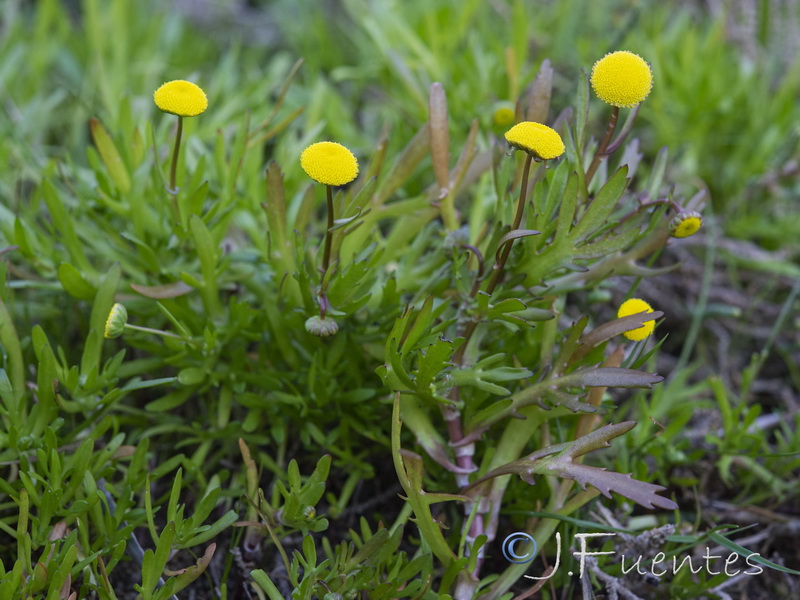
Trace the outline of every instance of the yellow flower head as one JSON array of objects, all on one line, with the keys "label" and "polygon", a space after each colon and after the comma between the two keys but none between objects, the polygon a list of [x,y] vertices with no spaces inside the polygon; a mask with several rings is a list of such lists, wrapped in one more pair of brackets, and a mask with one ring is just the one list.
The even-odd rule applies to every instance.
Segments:
[{"label": "yellow flower head", "polygon": [[124,328],[127,323],[128,314],[125,308],[121,303],[116,303],[112,306],[105,325],[104,337],[107,339],[113,339],[122,335]]},{"label": "yellow flower head", "polygon": [[551,128],[539,123],[528,121],[524,121],[515,125],[505,133],[505,138],[511,145],[532,155],[536,158],[543,160],[555,159],[565,152],[565,146],[559,134]]},{"label": "yellow flower head", "polygon": [[208,106],[208,100],[203,90],[192,82],[181,80],[175,80],[163,84],[154,93],[154,102],[161,111],[184,117],[196,116],[205,111]]},{"label": "yellow flower head", "polygon": [[510,127],[515,122],[515,107],[509,102],[500,102],[495,105],[495,107],[492,118],[494,126],[503,129]]},{"label": "yellow flower head", "polygon": [[671,221],[670,228],[670,233],[672,237],[681,238],[685,238],[695,234],[701,227],[703,223],[702,216],[698,213],[694,211],[682,211]]},{"label": "yellow flower head", "polygon": [[[620,307],[618,311],[617,317],[620,318],[637,314],[644,312],[652,313],[653,309],[648,303],[641,299],[636,298],[632,298],[625,301]],[[641,327],[624,332],[623,335],[630,340],[637,341],[644,340],[653,333],[655,326],[655,320],[644,321]]]},{"label": "yellow flower head", "polygon": [[591,74],[591,84],[598,97],[603,101],[613,106],[624,108],[630,108],[642,102],[651,91],[653,82],[651,69],[647,62],[636,54],[626,51],[618,51],[606,55],[594,64]]},{"label": "yellow flower head", "polygon": [[344,185],[354,180],[359,172],[357,159],[348,148],[335,142],[324,141],[310,145],[301,154],[300,160],[303,170],[314,180],[325,185],[338,186]]}]

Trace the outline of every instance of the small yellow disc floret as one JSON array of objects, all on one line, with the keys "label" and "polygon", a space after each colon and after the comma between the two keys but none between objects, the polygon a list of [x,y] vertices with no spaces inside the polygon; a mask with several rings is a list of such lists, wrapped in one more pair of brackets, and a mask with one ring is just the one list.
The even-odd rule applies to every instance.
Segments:
[{"label": "small yellow disc floret", "polygon": [[208,106],[208,100],[203,90],[194,83],[183,80],[176,80],[165,83],[154,92],[154,102],[161,111],[184,117],[189,117],[198,115],[206,110]]},{"label": "small yellow disc floret", "polygon": [[594,64],[591,75],[591,84],[598,97],[603,101],[613,106],[625,108],[633,107],[643,101],[651,91],[653,81],[651,69],[647,62],[636,54],[626,51],[618,51],[606,55]]},{"label": "small yellow disc floret", "polygon": [[565,146],[559,134],[551,128],[539,123],[528,121],[524,121],[515,125],[505,133],[505,138],[511,145],[532,155],[536,158],[544,160],[554,159],[562,155],[565,150]]},{"label": "small yellow disc floret", "polygon": [[506,128],[512,125],[515,120],[515,108],[509,103],[498,103],[495,108],[493,115],[493,126],[500,128]]},{"label": "small yellow disc floret", "polygon": [[703,223],[702,216],[698,213],[694,211],[685,211],[680,213],[671,221],[670,232],[673,237],[680,238],[685,238],[695,234],[701,228]]},{"label": "small yellow disc floret", "polygon": [[[650,313],[654,312],[652,308],[648,303],[641,299],[635,298],[631,298],[623,303],[620,307],[618,311],[617,317],[620,318],[637,314],[644,312]],[[653,333],[655,326],[655,319],[649,321],[645,321],[641,327],[624,332],[623,335],[630,340],[637,341],[644,340]]]},{"label": "small yellow disc floret", "polygon": [[303,170],[314,180],[325,185],[337,186],[344,185],[354,180],[359,172],[357,159],[348,148],[335,142],[324,141],[313,144],[306,148],[301,154],[300,160]]}]

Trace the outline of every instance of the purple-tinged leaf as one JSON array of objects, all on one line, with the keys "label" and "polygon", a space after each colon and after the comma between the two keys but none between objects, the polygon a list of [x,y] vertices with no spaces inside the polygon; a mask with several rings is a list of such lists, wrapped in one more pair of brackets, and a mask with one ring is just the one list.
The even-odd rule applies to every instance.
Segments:
[{"label": "purple-tinged leaf", "polygon": [[496,253],[496,259],[499,264],[500,260],[500,256],[505,244],[510,243],[514,240],[526,237],[540,234],[540,231],[525,229],[517,229],[507,233],[500,239]]},{"label": "purple-tinged leaf", "polygon": [[636,421],[627,421],[616,424],[610,424],[600,428],[593,432],[579,438],[570,444],[569,450],[565,453],[571,458],[579,457],[591,451],[610,446],[609,441],[626,433],[636,426]]},{"label": "purple-tinged leaf", "polygon": [[177,582],[172,592],[177,592],[183,589],[201,576],[210,563],[214,555],[216,548],[216,544],[212,543],[207,548],[203,555],[197,559],[196,564],[189,567],[174,571],[164,570],[165,574],[172,577],[177,577]]},{"label": "purple-tinged leaf", "polygon": [[580,340],[580,344],[577,350],[572,355],[571,362],[576,362],[588,354],[593,348],[610,339],[627,331],[641,327],[644,322],[657,319],[662,317],[664,313],[660,311],[654,311],[649,313],[645,312],[616,319],[606,323],[602,324],[583,336]]},{"label": "purple-tinged leaf", "polygon": [[647,508],[677,509],[677,505],[672,500],[656,495],[665,487],[636,480],[629,475],[581,464],[576,459],[591,451],[610,446],[609,441],[631,430],[637,423],[630,421],[605,426],[574,441],[546,447],[518,460],[510,462],[494,469],[462,491],[462,493],[473,491],[481,484],[500,475],[515,474],[531,485],[535,484],[534,475],[554,475],[576,481],[585,489],[587,483],[598,489],[604,496],[611,497],[610,492],[616,492]]},{"label": "purple-tinged leaf", "polygon": [[447,103],[444,89],[441,83],[436,82],[431,85],[429,101],[430,145],[434,171],[440,189],[445,193],[449,188],[449,140]]},{"label": "purple-tinged leaf", "polygon": [[554,72],[549,59],[543,59],[538,73],[531,88],[527,113],[527,120],[546,124],[550,106]]},{"label": "purple-tinged leaf", "polygon": [[550,390],[546,393],[546,397],[550,406],[562,406],[568,409],[574,413],[580,412],[585,413],[596,413],[598,409],[594,406],[578,400],[579,396],[574,394],[570,394],[559,390]]},{"label": "purple-tinged leaf", "polygon": [[625,474],[572,462],[560,462],[552,461],[550,470],[559,476],[575,480],[584,490],[588,483],[598,489],[604,496],[611,498],[610,492],[615,492],[637,503],[646,508],[661,508],[669,510],[678,509],[677,503],[656,493],[667,489],[661,486],[636,480],[629,474]]},{"label": "purple-tinged leaf", "polygon": [[130,284],[131,288],[143,296],[153,299],[162,299],[175,298],[191,292],[194,288],[181,281],[158,286],[147,286],[135,284]]},{"label": "purple-tinged leaf", "polygon": [[663,376],[624,368],[600,367],[578,371],[563,378],[570,384],[585,387],[599,387],[650,388],[654,384],[663,381]]}]

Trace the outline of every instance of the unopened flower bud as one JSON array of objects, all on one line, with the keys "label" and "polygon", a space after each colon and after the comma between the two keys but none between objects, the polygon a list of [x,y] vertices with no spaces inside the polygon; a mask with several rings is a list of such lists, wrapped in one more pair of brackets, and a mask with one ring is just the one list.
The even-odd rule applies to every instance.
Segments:
[{"label": "unopened flower bud", "polygon": [[338,325],[334,319],[328,317],[322,318],[316,315],[306,320],[305,325],[306,331],[318,337],[329,337],[335,335],[338,331]]},{"label": "unopened flower bud", "polygon": [[123,305],[119,303],[115,303],[112,307],[106,322],[104,336],[107,339],[113,339],[121,336],[127,323],[128,316],[127,311]]}]

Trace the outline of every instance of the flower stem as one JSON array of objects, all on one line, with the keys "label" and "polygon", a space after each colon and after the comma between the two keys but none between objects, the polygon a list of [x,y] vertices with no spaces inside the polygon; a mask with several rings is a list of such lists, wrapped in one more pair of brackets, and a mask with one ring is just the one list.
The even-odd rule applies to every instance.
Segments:
[{"label": "flower stem", "polygon": [[[475,470],[473,455],[475,446],[473,442],[465,446],[457,445],[464,437],[460,411],[452,405],[442,406],[442,411],[447,427],[450,444],[456,447],[456,463],[459,467],[469,470]],[[523,169],[523,174],[517,208],[511,230],[518,229],[522,221],[527,195],[527,190],[533,155],[527,154]],[[490,296],[499,282],[510,251],[513,239],[505,246],[499,259],[495,264],[486,291]],[[479,536],[485,534],[485,516],[480,505],[467,533],[467,539],[473,541]],[[477,321],[470,321],[463,333],[465,340],[456,352],[453,361],[456,365],[463,365],[465,351],[472,335],[477,327]],[[483,562],[483,548],[477,558],[474,571],[462,579],[460,586],[465,586],[461,593],[468,594],[467,590],[475,587]],[[469,483],[469,476],[460,474],[455,476],[459,487],[466,487]],[[451,393],[451,400],[456,404],[459,399],[459,390],[456,386]],[[473,503],[466,503],[465,511],[468,516],[471,511]],[[480,286],[476,285],[472,289],[471,297],[476,295]],[[475,501],[480,503],[483,498],[479,497]]]},{"label": "flower stem", "polygon": [[[523,170],[523,174],[517,208],[511,231],[517,230],[521,224],[527,195],[527,191],[530,169],[532,161],[532,154],[527,154]],[[487,286],[486,292],[491,295],[499,282],[504,268],[511,251],[513,240],[506,243],[499,260],[495,264],[492,271],[492,275]]]},{"label": "flower stem", "polygon": [[329,266],[332,243],[332,229],[334,226],[334,212],[332,190],[331,186],[326,186],[327,194],[327,225],[322,267],[323,275],[327,272]]},{"label": "flower stem", "polygon": [[151,333],[184,341],[190,341],[185,338],[179,335],[161,330],[129,324],[126,323],[124,326],[125,329],[129,329],[149,333]]},{"label": "flower stem", "polygon": [[320,318],[325,318],[326,311],[330,307],[328,303],[326,294],[327,288],[326,277],[330,264],[332,241],[334,222],[334,211],[332,186],[326,186],[327,206],[327,224],[322,266],[322,281],[319,292],[320,314]]},{"label": "flower stem", "polygon": [[606,132],[594,154],[592,161],[586,172],[585,178],[587,187],[590,183],[599,166],[600,162],[605,155],[610,141],[615,130],[619,115],[619,107],[614,106],[612,113]]},{"label": "flower stem", "polygon": [[180,149],[180,144],[182,136],[183,122],[183,117],[178,116],[178,123],[173,151],[170,173],[170,194],[176,194],[178,190],[176,186],[176,177],[177,167]]},{"label": "flower stem", "polygon": [[[527,195],[527,190],[530,170],[532,162],[532,154],[527,154],[523,169],[523,173],[516,213],[511,227],[511,231],[517,230],[522,221]],[[505,246],[499,259],[492,268],[492,273],[485,292],[491,296],[501,278],[506,263],[511,251],[513,240],[510,240]],[[476,321],[471,321],[466,327],[463,334],[465,339],[464,343],[459,347],[454,358],[455,364],[461,364],[468,344],[478,324]],[[475,297],[480,288],[480,285],[474,285],[471,291],[471,297]]]}]

